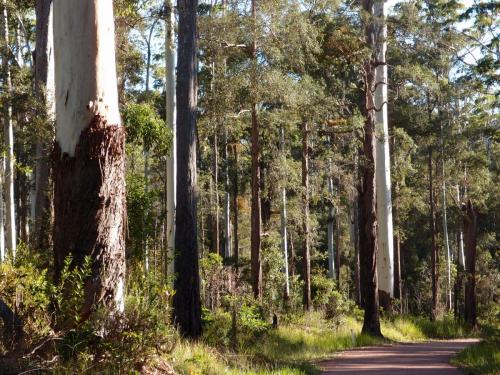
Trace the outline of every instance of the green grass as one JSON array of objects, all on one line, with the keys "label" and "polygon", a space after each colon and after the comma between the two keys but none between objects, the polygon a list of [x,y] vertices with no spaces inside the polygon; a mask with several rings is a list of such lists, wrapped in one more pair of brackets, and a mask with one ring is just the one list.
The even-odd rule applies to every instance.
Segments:
[{"label": "green grass", "polygon": [[436,322],[428,322],[423,318],[400,316],[382,321],[382,332],[387,340],[383,340],[360,334],[362,323],[348,316],[339,324],[335,325],[324,320],[319,313],[312,313],[304,316],[298,320],[270,331],[254,343],[250,343],[237,353],[224,349],[217,349],[201,342],[195,343],[183,342],[177,347],[169,360],[180,374],[201,375],[230,374],[251,374],[266,375],[270,374],[291,375],[318,374],[319,370],[313,363],[333,356],[337,352],[361,346],[379,345],[385,343],[422,341],[431,338],[452,338],[461,337],[467,333],[460,325],[453,320],[447,319]]},{"label": "green grass", "polygon": [[452,359],[451,363],[456,366],[463,368],[469,373],[473,373],[475,375],[500,375],[500,340],[495,340],[493,341],[485,341],[462,350],[457,356]]}]

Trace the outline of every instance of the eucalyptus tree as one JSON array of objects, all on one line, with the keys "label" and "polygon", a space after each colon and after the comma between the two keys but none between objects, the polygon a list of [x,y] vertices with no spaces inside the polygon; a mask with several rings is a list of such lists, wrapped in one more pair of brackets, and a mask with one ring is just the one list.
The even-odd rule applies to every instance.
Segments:
[{"label": "eucalyptus tree", "polygon": [[179,0],[177,8],[179,16],[178,27],[178,56],[176,93],[177,101],[176,105],[177,145],[177,178],[175,236],[175,248],[178,254],[175,258],[175,269],[177,276],[174,283],[176,292],[174,296],[174,315],[175,321],[183,335],[193,338],[200,336],[202,328],[201,323],[200,280],[198,257],[197,218],[197,177],[196,154],[196,119],[197,97],[197,74],[196,51],[197,25],[197,0]]},{"label": "eucalyptus tree", "polygon": [[80,312],[82,318],[87,318],[98,304],[104,304],[113,313],[124,310],[125,276],[125,183],[124,175],[125,162],[125,130],[121,123],[118,105],[118,94],[116,74],[113,4],[105,0],[69,0],[54,3],[54,26],[56,129],[54,157],[54,259],[56,283],[60,278],[65,259],[71,255],[74,267],[83,265],[85,257],[90,257],[92,274],[85,285],[85,297]]}]

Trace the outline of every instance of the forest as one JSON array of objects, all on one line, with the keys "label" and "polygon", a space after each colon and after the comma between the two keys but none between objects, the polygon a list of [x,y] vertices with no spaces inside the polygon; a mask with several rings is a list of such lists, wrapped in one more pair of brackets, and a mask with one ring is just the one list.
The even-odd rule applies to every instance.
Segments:
[{"label": "forest", "polygon": [[[0,374],[373,374],[375,369],[388,374],[438,374],[454,365],[472,374],[500,374],[500,57],[500,3],[494,0],[67,0],[0,0],[0,108],[2,151],[0,155]],[[380,350],[387,360],[386,367],[363,371],[356,360],[357,347]],[[397,354],[406,348],[423,357]],[[347,350],[345,358],[336,359],[336,353]]]}]

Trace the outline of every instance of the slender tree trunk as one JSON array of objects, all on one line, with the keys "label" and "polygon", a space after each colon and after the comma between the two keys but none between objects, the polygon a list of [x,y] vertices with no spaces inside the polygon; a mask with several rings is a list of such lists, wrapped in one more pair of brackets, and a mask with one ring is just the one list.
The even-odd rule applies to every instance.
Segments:
[{"label": "slender tree trunk", "polygon": [[105,304],[111,312],[124,310],[125,266],[125,241],[124,234],[126,219],[125,184],[125,130],[121,123],[119,112],[116,73],[113,4],[105,0],[66,0],[54,2],[55,78],[56,88],[56,140],[54,156],[54,207],[55,211],[54,232],[55,279],[57,283],[66,257],[71,254],[75,267],[83,264],[85,256],[90,256],[92,261],[92,275],[85,283],[85,301],[80,313],[84,318],[89,316],[97,304]]},{"label": "slender tree trunk", "polygon": [[387,34],[385,0],[373,0],[373,18],[375,38],[374,50],[375,60],[375,92],[374,96],[376,144],[377,149],[376,158],[377,209],[378,235],[377,269],[380,304],[386,310],[391,310],[391,300],[394,295],[393,291],[394,287],[393,232],[391,191],[390,155],[387,106],[388,99],[387,90],[388,76],[386,59],[387,41]]},{"label": "slender tree trunk", "polygon": [[217,125],[216,127],[213,139],[213,149],[212,172],[214,188],[214,201],[212,209],[213,214],[212,231],[212,242],[213,248],[211,249],[215,254],[220,254],[221,249],[220,244],[220,229],[219,204],[218,179],[218,142]]},{"label": "slender tree trunk", "polygon": [[446,196],[445,164],[444,136],[444,130],[442,120],[440,124],[441,157],[442,191],[442,209],[443,211],[442,216],[443,224],[444,244],[446,249],[447,271],[447,309],[451,312],[452,306],[451,276],[451,254],[449,242],[447,217]]},{"label": "slender tree trunk", "polygon": [[436,239],[436,219],[435,214],[434,191],[433,185],[432,164],[432,150],[429,150],[428,162],[429,174],[429,192],[430,212],[431,244],[431,267],[432,289],[432,293],[431,320],[436,320],[439,308],[438,304],[439,302],[439,260]]},{"label": "slender tree trunk", "polygon": [[0,155],[0,262],[5,261],[6,254],[5,249],[5,238],[4,225],[5,219],[4,221],[5,212],[3,196],[4,177],[5,165],[5,161],[3,155]]},{"label": "slender tree trunk", "polygon": [[[363,159],[360,165],[362,180],[361,190],[359,191],[361,207],[360,214],[360,269],[363,304],[365,311],[362,332],[375,336],[382,336],[380,328],[379,305],[377,270],[377,233],[376,194],[375,162],[376,158],[375,122],[374,99],[373,95],[375,83],[375,55],[365,63],[364,92],[364,102],[362,108],[365,118],[363,142]],[[367,44],[374,49],[376,41],[374,24],[371,20],[365,26],[365,36]],[[373,0],[362,0],[363,10],[369,14],[373,14]]]},{"label": "slender tree trunk", "polygon": [[476,288],[476,256],[477,234],[477,212],[470,199],[468,199],[466,205],[462,208],[465,213],[464,222],[465,247],[466,249],[466,275],[465,298],[465,321],[469,326],[474,327],[477,325],[477,311]]},{"label": "slender tree trunk", "polygon": [[[335,212],[335,208],[332,202],[329,205],[328,219],[327,228],[327,238],[328,260],[328,270],[330,278],[334,279],[336,275],[335,266],[334,243],[334,230]],[[334,190],[332,173],[331,162],[332,164],[330,157],[328,160],[329,173],[328,180],[328,193],[333,201]]]},{"label": "slender tree trunk", "polygon": [[402,295],[401,272],[401,257],[400,228],[400,224],[398,220],[399,208],[398,204],[399,184],[400,183],[396,183],[395,191],[394,204],[394,213],[393,218],[397,228],[396,232],[394,236],[395,249],[394,254],[394,298],[399,300],[401,309],[402,309]]},{"label": "slender tree trunk", "polygon": [[[286,190],[285,183],[283,183],[282,190],[281,215],[281,241],[283,254],[284,266],[285,283],[284,294],[284,300],[288,301],[290,294],[289,276],[288,261],[288,253],[287,230],[287,209]],[[285,160],[284,131],[283,127],[280,130],[280,149],[283,160]]]},{"label": "slender tree trunk", "polygon": [[[354,267],[356,295],[356,302],[358,306],[362,306],[361,288],[360,279],[360,254],[359,250],[360,246],[359,239],[359,221],[360,213],[359,211],[361,207],[359,203],[359,197],[357,194],[352,201],[352,241],[355,253],[355,262]],[[355,159],[356,181],[357,190],[360,191],[359,180],[357,175],[359,168],[358,157],[356,154]]]},{"label": "slender tree trunk", "polygon": [[197,80],[196,46],[197,28],[197,0],[178,0],[179,23],[178,50],[177,115],[177,199],[175,233],[175,248],[179,255],[175,258],[175,269],[178,276],[175,280],[174,311],[175,320],[184,336],[194,338],[201,335],[201,310],[197,234],[197,215],[196,211],[197,199],[196,138]]},{"label": "slender tree trunk", "polygon": [[302,128],[302,178],[303,200],[303,207],[302,222],[303,236],[302,261],[304,285],[303,300],[303,305],[305,310],[308,311],[312,308],[311,291],[311,278],[310,259],[309,236],[309,159],[309,152],[308,135],[309,131],[307,122],[304,122]]},{"label": "slender tree trunk", "polygon": [[238,269],[239,263],[239,250],[238,227],[239,212],[238,201],[238,194],[239,196],[238,187],[238,173],[239,169],[238,164],[238,154],[237,145],[235,144],[233,149],[234,157],[234,162],[233,185],[233,227],[234,249],[234,254],[235,268]]},{"label": "slender tree trunk", "polygon": [[34,223],[33,245],[38,250],[50,248],[50,230],[52,218],[49,157],[54,137],[55,103],[53,32],[53,0],[42,0],[36,2],[36,31],[35,86],[35,92],[40,103],[39,116],[43,118],[44,128],[37,132],[36,147],[35,188]]},{"label": "slender tree trunk", "polygon": [[224,152],[225,174],[225,197],[224,201],[225,207],[224,222],[225,220],[224,229],[225,237],[224,256],[229,259],[232,255],[231,222],[230,206],[231,202],[230,195],[230,182],[229,163],[228,144],[228,140],[227,127],[225,127],[224,134]]},{"label": "slender tree trunk", "polygon": [[[257,107],[256,103],[252,103],[251,108],[252,125],[251,130],[251,165],[252,173],[251,184],[252,190],[251,219],[251,271],[252,287],[255,299],[262,299],[262,277],[261,254],[261,208],[260,175],[260,151],[259,128],[257,113]],[[256,24],[256,0],[252,0],[252,15],[254,32],[251,51],[251,55],[254,66],[254,72],[257,68],[257,46],[256,41],[257,37]]]},{"label": "slender tree trunk", "polygon": [[14,138],[12,116],[12,106],[11,101],[12,87],[11,74],[9,62],[10,51],[9,46],[9,27],[8,18],[7,1],[3,0],[4,41],[3,62],[3,67],[5,79],[5,85],[6,97],[4,103],[4,125],[5,169],[4,180],[5,186],[4,190],[6,206],[6,221],[7,249],[11,254],[14,260],[16,255],[16,232],[15,209],[14,182],[14,176],[15,172],[14,165]]},{"label": "slender tree trunk", "polygon": [[172,133],[172,145],[166,160],[167,168],[167,178],[166,201],[167,206],[166,213],[166,226],[167,240],[166,265],[167,275],[174,275],[175,231],[176,188],[176,156],[177,152],[176,141],[176,69],[175,24],[175,16],[173,0],[165,0],[165,6],[167,10],[166,19],[166,81],[166,119],[167,125]]}]

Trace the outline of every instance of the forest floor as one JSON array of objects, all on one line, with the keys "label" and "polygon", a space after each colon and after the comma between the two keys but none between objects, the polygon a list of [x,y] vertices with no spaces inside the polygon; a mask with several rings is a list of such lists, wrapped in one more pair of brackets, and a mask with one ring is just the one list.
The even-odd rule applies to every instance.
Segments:
[{"label": "forest floor", "polygon": [[478,339],[457,339],[455,340],[431,341],[422,343],[410,344],[385,345],[381,346],[362,348],[341,353],[333,359],[318,364],[323,371],[322,375],[350,375],[354,374],[379,375],[459,375],[463,373],[449,364],[450,358],[466,347],[478,342]]}]

